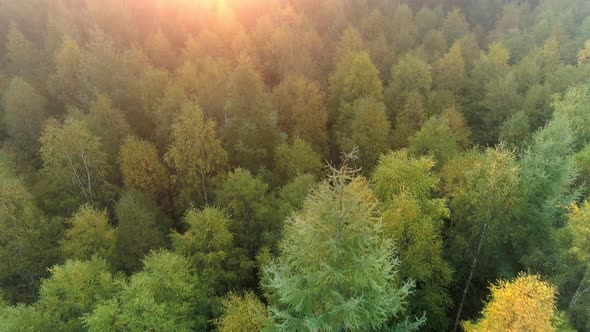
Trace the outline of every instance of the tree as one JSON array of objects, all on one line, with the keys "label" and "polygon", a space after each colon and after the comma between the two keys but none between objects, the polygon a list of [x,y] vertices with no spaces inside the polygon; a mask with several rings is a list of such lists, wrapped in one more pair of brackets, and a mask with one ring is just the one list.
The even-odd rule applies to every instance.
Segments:
[{"label": "tree", "polygon": [[511,117],[506,120],[500,129],[499,141],[507,147],[507,148],[515,150],[519,154],[524,151],[529,143],[531,136],[531,131],[527,115],[522,111],[512,115]]},{"label": "tree", "polygon": [[579,206],[574,204],[570,205],[570,210],[568,216],[567,230],[572,234],[572,246],[571,250],[576,257],[582,262],[583,268],[583,274],[573,295],[568,304],[568,309],[571,310],[580,300],[585,293],[590,292],[590,218],[590,200],[586,200]]},{"label": "tree", "polygon": [[454,41],[461,38],[469,32],[469,25],[465,17],[460,9],[456,8],[450,11],[442,24],[442,30],[447,40],[448,45],[452,45]]},{"label": "tree", "polygon": [[550,119],[553,112],[551,105],[553,100],[551,96],[551,88],[543,85],[533,85],[527,92],[523,103],[523,107],[530,120],[531,129],[535,130],[545,126]]},{"label": "tree", "polygon": [[152,63],[153,63],[159,67],[166,68],[173,68],[176,63],[176,54],[170,42],[162,30],[158,30],[158,31],[152,34],[147,37],[144,43],[144,48],[146,52]]},{"label": "tree", "polygon": [[173,136],[172,133],[172,126],[182,111],[184,107],[190,104],[196,105],[188,96],[182,86],[175,83],[166,84],[161,98],[157,99],[154,104],[150,114],[151,120],[155,126],[151,133],[151,139],[156,145],[159,151],[163,152],[167,150],[172,143]]},{"label": "tree", "polygon": [[444,55],[447,50],[447,43],[446,39],[444,35],[441,31],[437,30],[430,30],[424,37],[422,43],[420,47],[417,51],[420,56],[425,59],[428,63],[432,63]]},{"label": "tree", "polygon": [[[277,215],[277,220],[283,221],[290,215],[296,211],[300,210],[305,200],[310,192],[316,184],[317,178],[309,174],[306,174],[297,176],[279,190],[277,197],[278,202],[277,203],[278,207],[274,214]],[[282,235],[282,226],[280,232]]]},{"label": "tree", "polygon": [[514,281],[501,281],[491,286],[491,300],[486,305],[482,313],[483,318],[476,322],[464,322],[463,326],[466,332],[489,331],[555,331],[556,328],[553,323],[556,317],[557,311],[555,302],[556,292],[555,287],[544,281],[538,276],[521,273]]},{"label": "tree", "polygon": [[408,54],[401,58],[397,64],[392,67],[391,72],[392,78],[385,92],[387,105],[391,112],[397,112],[402,110],[407,102],[407,94],[414,93],[424,97],[431,89],[432,84],[431,67],[427,63],[415,56]]},{"label": "tree", "polygon": [[170,183],[168,171],[160,160],[155,146],[149,141],[133,137],[129,137],[125,141],[120,150],[119,157],[120,167],[123,183],[127,188],[139,190],[155,201],[166,207],[168,203],[168,197],[170,190]]},{"label": "tree", "polygon": [[393,144],[397,147],[407,147],[411,138],[422,126],[426,120],[426,114],[422,95],[415,91],[405,94],[405,103],[399,111],[395,120],[396,126],[393,131]]},{"label": "tree", "polygon": [[143,269],[133,275],[116,297],[97,306],[92,313],[84,319],[89,331],[122,330],[161,331],[185,331],[204,330],[207,325],[207,313],[206,300],[210,292],[193,272],[187,259],[177,254],[164,251],[154,251],[143,260]]},{"label": "tree", "polygon": [[71,36],[64,36],[60,49],[56,51],[53,58],[55,67],[54,71],[50,74],[47,82],[47,86],[50,93],[64,104],[76,105],[80,106],[81,98],[81,85],[80,76],[81,64],[85,54],[76,41]]},{"label": "tree", "polygon": [[410,154],[418,156],[423,155],[431,155],[437,163],[437,168],[441,167],[459,153],[458,139],[456,135],[452,130],[448,118],[441,116],[433,116],[425,122],[421,129],[413,136],[409,140],[409,145],[408,150]]},{"label": "tree", "polygon": [[585,147],[575,155],[575,164],[577,171],[575,182],[575,187],[579,188],[581,197],[586,197],[590,196],[590,145],[588,145]]},{"label": "tree", "polygon": [[266,282],[263,286],[269,300],[269,314],[276,329],[281,330],[312,329],[334,331],[344,329],[376,329],[399,323],[405,300],[411,289],[411,284],[401,284],[395,272],[396,261],[392,255],[392,243],[382,237],[382,222],[377,213],[377,203],[365,179],[357,176],[344,167],[333,172],[332,176],[317,187],[306,200],[303,209],[287,222],[278,259],[265,268]]},{"label": "tree", "polygon": [[95,100],[99,94],[104,94],[113,100],[114,105],[120,105],[126,97],[128,89],[129,72],[125,63],[125,59],[121,51],[116,47],[115,43],[111,37],[102,31],[96,28],[90,32],[90,39],[88,43],[88,51],[82,59],[80,73],[81,90],[82,94],[80,100],[84,106],[90,105],[91,101]]},{"label": "tree", "polygon": [[442,117],[447,119],[449,126],[451,130],[454,134],[457,140],[458,145],[463,149],[468,149],[473,145],[472,138],[472,134],[471,129],[467,123],[462,113],[457,110],[455,106],[451,106],[446,109],[442,112]]},{"label": "tree", "polygon": [[329,82],[330,81],[328,99],[329,118],[333,123],[336,119],[342,106],[353,103],[355,100],[363,98],[373,98],[379,102],[383,101],[383,89],[378,70],[376,69],[369,56],[366,52],[360,52],[358,53],[351,53],[341,60],[338,64],[334,72],[330,75]]},{"label": "tree", "polygon": [[[189,71],[190,67],[186,67],[184,74],[189,75],[190,79],[181,75],[181,71],[183,67],[177,70],[175,77],[177,83],[184,87],[187,94],[195,96],[204,113],[217,121],[220,126],[224,126],[226,118],[224,109],[225,105],[227,89],[227,81],[230,74],[230,65],[221,59],[215,59],[207,57],[199,61],[193,58],[194,64],[194,74]],[[190,83],[190,85],[181,83],[179,81]],[[190,82],[194,80],[197,82]]]},{"label": "tree", "polygon": [[61,241],[63,254],[66,258],[87,260],[94,256],[97,256],[106,259],[111,259],[114,253],[115,237],[115,231],[109,224],[109,219],[106,210],[97,210],[88,205],[83,205],[68,221],[71,227],[65,231]]},{"label": "tree", "polygon": [[199,274],[204,281],[208,282],[217,295],[222,295],[235,281],[238,267],[231,265],[238,263],[234,257],[233,235],[229,230],[230,220],[223,210],[207,207],[202,210],[188,209],[183,218],[183,223],[187,226],[187,230],[182,234],[175,232],[171,234],[173,248],[176,253],[188,258],[191,265]]},{"label": "tree", "polygon": [[39,279],[47,274],[47,268],[56,262],[59,255],[57,241],[60,234],[60,225],[53,220],[48,220],[34,204],[34,199],[22,178],[18,177],[13,166],[4,158],[0,158],[0,235],[0,284],[0,288],[10,303],[23,302],[31,302],[36,299]]},{"label": "tree", "polygon": [[572,200],[568,189],[574,180],[575,172],[574,156],[572,154],[573,137],[567,121],[560,116],[556,116],[546,126],[533,135],[532,143],[520,162],[522,173],[520,188],[524,202],[520,209],[520,222],[512,233],[515,249],[523,264],[528,268],[540,271],[545,264],[548,250],[552,247],[552,242],[550,237],[555,221],[564,211],[563,207]]},{"label": "tree", "polygon": [[268,16],[263,16],[258,19],[257,29],[251,35],[257,46],[257,56],[252,60],[258,60],[266,75],[266,80],[272,84],[280,81],[293,74],[298,75],[304,75],[311,78],[317,78],[318,74],[317,68],[319,63],[317,59],[321,57],[323,48],[322,40],[316,30],[312,28],[303,13],[295,11],[291,6],[278,7]]},{"label": "tree", "polygon": [[283,143],[278,146],[275,151],[275,174],[279,182],[287,182],[299,175],[308,173],[317,177],[321,173],[323,164],[321,158],[312,148],[307,142],[300,138],[296,137],[291,143],[292,144]]},{"label": "tree", "polygon": [[226,129],[225,136],[227,147],[234,165],[239,165],[246,168],[252,172],[256,172],[261,168],[270,169],[274,149],[283,139],[282,135],[277,126],[277,114],[271,110],[271,102],[261,79],[249,63],[240,63],[230,77],[228,87],[228,95],[225,106]]},{"label": "tree", "polygon": [[235,235],[235,246],[245,249],[249,256],[253,258],[261,246],[271,239],[278,236],[276,233],[278,226],[271,223],[268,216],[271,210],[268,194],[268,185],[259,177],[254,176],[248,171],[244,169],[238,168],[228,174],[216,193],[216,205],[225,208],[231,219],[229,226],[229,230]]},{"label": "tree", "polygon": [[132,132],[130,127],[121,110],[114,107],[110,98],[103,94],[99,94],[95,100],[90,105],[89,111],[88,126],[101,140],[102,145],[110,160],[115,159],[123,142]]},{"label": "tree", "polygon": [[348,153],[358,147],[359,159],[353,163],[362,168],[368,174],[372,169],[380,154],[388,150],[389,146],[390,123],[385,112],[385,107],[384,103],[372,98],[364,98],[355,100],[352,104],[346,105],[342,108],[339,120],[337,126],[336,138],[341,152]]},{"label": "tree", "polygon": [[115,261],[117,266],[122,269],[129,272],[135,271],[141,267],[141,261],[146,254],[151,250],[161,248],[166,246],[166,236],[171,223],[168,217],[160,210],[156,204],[147,197],[139,192],[135,191],[129,191],[122,195],[115,207],[115,212],[118,223],[115,234]]},{"label": "tree", "polygon": [[578,64],[582,64],[587,63],[590,59],[590,39],[584,43],[584,47],[578,52]]},{"label": "tree", "polygon": [[52,208],[70,213],[84,202],[93,206],[105,204],[111,195],[111,189],[107,179],[110,170],[108,165],[107,156],[102,149],[102,145],[99,138],[91,134],[81,121],[68,117],[62,124],[54,119],[47,120],[41,138],[41,156],[43,163],[42,174],[47,177],[51,187],[49,191],[59,193],[58,201],[52,201]]},{"label": "tree", "polygon": [[327,125],[328,117],[325,96],[317,83],[302,76],[289,76],[273,89],[273,106],[277,110],[279,127],[292,138],[299,137],[311,144],[315,152],[321,155],[326,155],[328,147],[328,132]]},{"label": "tree", "polygon": [[[456,272],[457,286],[464,280],[464,287],[458,286],[457,292],[461,294],[457,309],[454,330],[458,328],[467,295],[473,282],[481,283],[480,278],[493,276],[500,269],[510,269],[510,260],[503,256],[509,248],[503,238],[506,229],[510,229],[512,220],[519,203],[519,170],[512,154],[502,148],[490,149],[481,155],[474,152],[454,159],[446,165],[442,171],[444,183],[443,188],[450,201],[451,219],[447,235],[450,240],[448,252],[449,259]],[[481,300],[481,294],[471,295],[476,296]]]},{"label": "tree", "polygon": [[46,108],[47,100],[40,94],[28,82],[17,76],[12,79],[3,94],[3,110],[2,119],[8,135],[12,138],[19,148],[26,151],[26,155],[32,157],[38,151],[39,145],[38,140],[42,125],[47,116]]},{"label": "tree", "polygon": [[336,64],[338,63],[347,56],[352,53],[358,52],[362,52],[364,49],[364,44],[363,37],[355,27],[350,26],[342,31],[338,44],[336,47],[335,56],[334,60]]},{"label": "tree", "polygon": [[440,180],[432,171],[435,162],[429,157],[411,158],[406,149],[382,155],[371,179],[375,193],[382,203],[383,229],[385,236],[395,242],[400,261],[399,272],[401,280],[416,280],[416,291],[409,298],[409,310],[416,318],[426,312],[427,321],[425,328],[429,330],[445,329],[448,325],[447,310],[451,303],[447,287],[451,281],[451,268],[443,258],[443,249],[442,234],[443,218],[450,218],[449,211],[443,199],[434,199],[432,194]]},{"label": "tree", "polygon": [[481,101],[482,105],[486,110],[483,118],[486,135],[483,141],[491,145],[497,141],[500,130],[500,126],[512,115],[517,113],[522,106],[522,99],[518,92],[517,85],[513,73],[507,75],[491,81],[485,85],[485,94],[483,100]]},{"label": "tree", "polygon": [[433,65],[432,71],[435,88],[443,90],[448,90],[457,95],[459,95],[464,87],[466,79],[465,64],[462,54],[462,49],[460,43],[454,43],[448,52]]},{"label": "tree", "polygon": [[39,309],[52,318],[45,322],[47,328],[59,330],[84,330],[84,316],[92,312],[95,307],[115,296],[123,285],[123,280],[111,274],[109,264],[102,258],[95,258],[88,261],[68,260],[62,265],[56,265],[50,269],[51,276],[43,281],[40,290]]},{"label": "tree", "polygon": [[174,169],[175,173],[171,179],[178,192],[176,200],[176,204],[181,208],[185,208],[193,202],[199,202],[199,198],[203,198],[206,205],[209,200],[208,193],[209,179],[220,172],[226,164],[227,156],[221,142],[216,136],[216,124],[213,120],[205,119],[200,107],[193,103],[188,103],[182,106],[181,112],[175,120],[172,127],[172,143],[164,158],[168,165]]},{"label": "tree", "polygon": [[258,331],[263,331],[269,324],[267,308],[252,292],[248,292],[244,296],[240,296],[233,293],[230,293],[223,303],[224,311],[222,316],[216,322],[217,330],[221,332]]},{"label": "tree", "polygon": [[11,23],[6,36],[6,50],[7,68],[10,75],[22,77],[35,86],[36,90],[44,87],[44,81],[47,67],[45,65],[41,51],[19,30],[15,23]]},{"label": "tree", "polygon": [[45,329],[50,318],[45,313],[38,309],[38,307],[33,305],[18,304],[15,306],[10,306],[0,307],[0,327],[2,330],[19,332],[28,332]]},{"label": "tree", "polygon": [[588,131],[590,124],[590,114],[588,114],[588,110],[590,107],[590,90],[589,86],[576,86],[568,89],[568,91],[563,95],[555,99],[552,105],[556,115],[562,117],[567,121],[573,136],[573,149],[578,150],[590,142],[590,131]]}]

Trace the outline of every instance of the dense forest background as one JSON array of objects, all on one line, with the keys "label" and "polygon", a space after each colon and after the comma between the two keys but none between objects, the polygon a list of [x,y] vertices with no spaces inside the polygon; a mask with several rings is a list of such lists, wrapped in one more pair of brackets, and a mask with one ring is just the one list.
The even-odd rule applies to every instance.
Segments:
[{"label": "dense forest background", "polygon": [[590,185],[590,2],[586,0],[320,0],[0,0],[0,331],[251,331],[260,330],[311,331],[382,331],[590,331]]}]

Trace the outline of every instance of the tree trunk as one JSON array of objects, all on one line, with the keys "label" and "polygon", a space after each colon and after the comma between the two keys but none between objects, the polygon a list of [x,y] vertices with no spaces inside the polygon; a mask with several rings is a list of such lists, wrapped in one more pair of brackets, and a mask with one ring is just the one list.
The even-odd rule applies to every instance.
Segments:
[{"label": "tree trunk", "polygon": [[204,197],[205,203],[205,205],[208,205],[208,197],[206,187],[205,181],[206,183],[206,178],[204,174],[201,171],[201,185]]},{"label": "tree trunk", "polygon": [[480,252],[484,241],[485,235],[486,226],[484,225],[478,244],[470,269],[468,277],[466,281],[457,313],[453,329],[453,332],[456,332],[458,328],[460,322],[462,311],[468,290],[470,286],[478,258]]},{"label": "tree trunk", "polygon": [[585,273],[580,281],[578,286],[568,305],[568,310],[572,308],[577,302],[583,294],[590,290],[590,286],[583,288],[584,284],[585,281],[588,274],[588,269],[586,269]]}]

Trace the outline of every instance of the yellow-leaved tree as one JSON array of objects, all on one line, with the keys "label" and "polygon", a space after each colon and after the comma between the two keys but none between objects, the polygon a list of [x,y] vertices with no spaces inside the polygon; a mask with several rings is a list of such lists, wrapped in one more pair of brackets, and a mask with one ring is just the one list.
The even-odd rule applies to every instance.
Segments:
[{"label": "yellow-leaved tree", "polygon": [[462,322],[465,332],[475,332],[484,331],[488,332],[501,331],[505,332],[528,331],[535,332],[556,331],[554,323],[557,312],[555,301],[556,297],[556,290],[554,286],[544,281],[539,276],[522,273],[513,281],[501,281],[491,286],[491,300],[487,303],[482,312],[482,318],[476,322]]}]

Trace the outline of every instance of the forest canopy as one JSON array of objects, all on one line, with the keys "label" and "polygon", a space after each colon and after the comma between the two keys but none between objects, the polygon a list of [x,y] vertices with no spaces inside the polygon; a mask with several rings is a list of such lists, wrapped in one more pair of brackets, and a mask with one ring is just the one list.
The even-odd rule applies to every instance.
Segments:
[{"label": "forest canopy", "polygon": [[590,331],[590,1],[583,0],[0,0],[0,331]]}]

